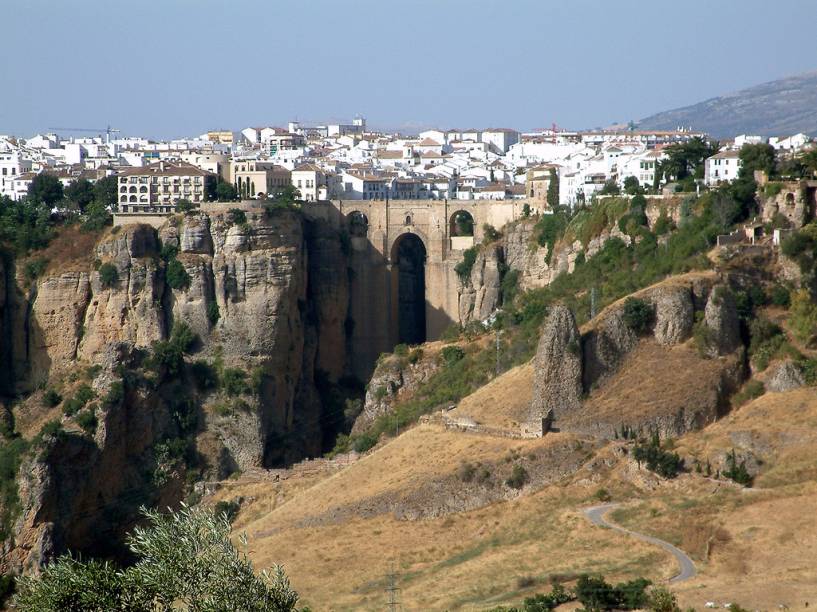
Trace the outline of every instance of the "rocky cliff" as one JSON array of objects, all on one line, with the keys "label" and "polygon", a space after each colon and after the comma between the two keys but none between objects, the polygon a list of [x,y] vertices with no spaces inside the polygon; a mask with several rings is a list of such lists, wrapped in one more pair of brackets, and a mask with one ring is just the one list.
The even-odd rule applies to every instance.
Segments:
[{"label": "rocky cliff", "polygon": [[[194,478],[226,476],[231,471],[292,461],[321,452],[322,434],[328,420],[320,396],[348,371],[346,321],[349,291],[345,257],[338,233],[317,221],[306,221],[298,212],[283,209],[267,212],[249,209],[243,217],[229,212],[195,213],[172,219],[158,231],[142,224],[115,228],[99,241],[88,265],[51,263],[42,278],[28,282],[18,270],[5,269],[0,286],[0,349],[13,374],[6,382],[6,393],[31,394],[13,409],[26,437],[35,439],[20,474],[20,507],[12,542],[5,543],[5,567],[33,566],[66,548],[101,552],[134,517],[140,503],[171,505],[182,498]],[[62,406],[49,408],[38,388],[57,390],[62,396]],[[89,389],[79,406],[85,421],[83,427],[68,402],[79,396],[81,383]],[[36,426],[56,417],[61,428],[36,436]],[[173,362],[173,351],[184,343],[182,366]]]},{"label": "rocky cliff", "polygon": [[[645,305],[651,313],[649,324],[639,330],[628,317],[626,299],[612,304],[585,326],[580,335],[571,314],[562,306],[553,306],[544,324],[535,360],[534,395],[531,408],[531,420],[553,417],[556,427],[598,435],[612,436],[623,423],[634,429],[657,430],[664,435],[675,436],[713,421],[721,414],[727,399],[744,378],[744,358],[736,307],[730,291],[711,273],[693,273],[666,281],[633,294],[630,299]],[[654,380],[677,380],[677,387],[656,388]],[[696,342],[692,340],[696,318],[700,319]]]}]

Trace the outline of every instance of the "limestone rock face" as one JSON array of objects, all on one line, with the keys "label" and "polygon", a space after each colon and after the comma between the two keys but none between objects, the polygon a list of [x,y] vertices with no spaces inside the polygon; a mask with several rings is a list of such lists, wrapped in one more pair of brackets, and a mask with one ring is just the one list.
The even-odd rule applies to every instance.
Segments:
[{"label": "limestone rock face", "polygon": [[726,355],[736,350],[741,344],[739,321],[736,305],[732,293],[723,284],[713,288],[706,305],[704,316],[705,323],[711,332],[711,341],[710,352],[711,356]]},{"label": "limestone rock face", "polygon": [[638,337],[624,322],[622,308],[614,308],[600,315],[600,319],[593,328],[583,336],[582,345],[584,362],[583,367],[583,384],[585,389],[590,390],[603,379],[617,370],[625,355],[631,351],[637,345]]},{"label": "limestone rock face", "polygon": [[185,217],[184,223],[180,238],[180,251],[186,253],[206,254],[211,255],[213,251],[213,246],[209,228],[209,218],[205,215],[200,215],[195,217]]},{"label": "limestone rock face", "polygon": [[500,305],[501,295],[501,276],[500,267],[502,263],[502,251],[497,245],[487,249],[483,249],[478,253],[470,274],[461,285],[459,292],[459,323],[464,325],[472,321],[482,321],[489,317]]},{"label": "limestone rock face", "polygon": [[31,311],[28,338],[28,352],[33,384],[38,384],[46,381],[52,370],[71,364],[76,357],[86,311],[91,296],[90,277],[89,272],[67,272],[55,277],[46,278],[39,284]]},{"label": "limestone rock face", "polygon": [[572,311],[559,304],[552,307],[543,325],[534,361],[534,389],[531,410],[531,421],[541,417],[547,420],[558,419],[580,407],[582,392],[582,370],[581,339]]},{"label": "limestone rock face", "polygon": [[166,336],[167,322],[162,302],[165,293],[164,266],[159,259],[159,245],[154,228],[147,225],[127,226],[97,247],[97,257],[104,263],[111,263],[117,268],[118,280],[112,287],[103,287],[97,271],[90,273],[91,298],[84,316],[84,333],[78,351],[80,357],[92,361],[102,354],[110,342],[129,342],[144,348]]},{"label": "limestone rock face", "polygon": [[792,390],[801,387],[805,385],[805,380],[801,371],[792,361],[785,361],[773,367],[766,377],[765,384],[767,390],[773,392],[783,392]]},{"label": "limestone rock face", "polygon": [[655,309],[655,320],[654,335],[659,344],[670,345],[679,343],[687,339],[691,334],[694,322],[694,309],[692,291],[687,287],[659,288],[650,297]]}]

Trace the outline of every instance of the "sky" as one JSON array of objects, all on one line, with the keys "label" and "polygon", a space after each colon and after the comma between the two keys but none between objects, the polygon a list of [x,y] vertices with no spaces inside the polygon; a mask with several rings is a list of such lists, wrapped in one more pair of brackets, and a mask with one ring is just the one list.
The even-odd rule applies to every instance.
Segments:
[{"label": "sky", "polygon": [[54,127],[99,129],[111,124],[124,134],[168,138],[197,135],[211,129],[238,129],[252,125],[284,125],[293,118],[307,124],[350,120],[359,113],[374,128],[411,132],[428,127],[512,127],[523,131],[555,124],[568,129],[594,128],[632,120],[785,76],[817,69],[817,0],[309,0],[0,0],[0,134],[30,135]]}]

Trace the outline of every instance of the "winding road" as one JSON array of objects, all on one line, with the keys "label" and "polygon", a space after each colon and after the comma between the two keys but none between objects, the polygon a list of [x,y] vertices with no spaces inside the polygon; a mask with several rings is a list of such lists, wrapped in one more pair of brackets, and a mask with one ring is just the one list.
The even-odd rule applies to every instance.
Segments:
[{"label": "winding road", "polygon": [[609,528],[626,534],[637,539],[656,545],[673,555],[680,566],[680,572],[669,580],[670,583],[677,583],[691,578],[696,575],[696,569],[690,557],[680,549],[667,542],[654,537],[629,530],[607,520],[604,517],[607,512],[621,504],[611,503],[591,507],[584,509],[584,513],[591,522],[597,526]]}]

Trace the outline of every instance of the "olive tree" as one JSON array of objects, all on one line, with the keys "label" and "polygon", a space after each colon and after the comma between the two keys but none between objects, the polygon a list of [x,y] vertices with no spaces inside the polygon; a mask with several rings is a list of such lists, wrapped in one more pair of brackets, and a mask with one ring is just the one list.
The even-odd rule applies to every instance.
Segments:
[{"label": "olive tree", "polygon": [[[68,610],[87,612],[153,610],[159,611],[182,610],[201,612],[241,611],[254,612],[285,612],[294,610],[298,599],[281,567],[256,574],[246,554],[237,550],[230,540],[230,523],[226,516],[205,508],[192,508],[182,504],[179,511],[165,514],[152,510],[143,510],[148,525],[135,529],[126,542],[138,561],[126,570],[98,561],[86,562],[66,555],[45,568],[40,576],[23,577],[19,582],[14,604],[19,610],[45,612]],[[240,542],[247,545],[243,535]]]}]

